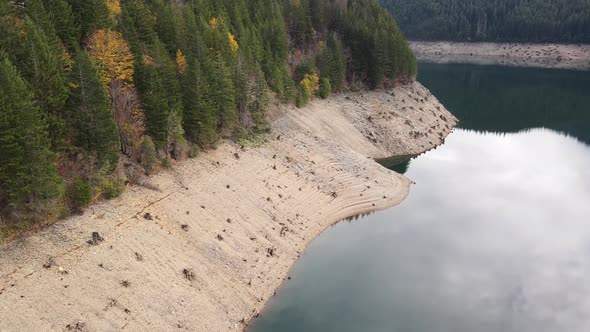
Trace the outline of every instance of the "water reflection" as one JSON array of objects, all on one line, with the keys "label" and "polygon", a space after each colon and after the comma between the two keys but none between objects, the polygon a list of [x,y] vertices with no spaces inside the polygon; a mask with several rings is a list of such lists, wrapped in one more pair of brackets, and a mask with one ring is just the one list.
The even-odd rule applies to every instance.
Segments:
[{"label": "water reflection", "polygon": [[445,145],[414,160],[407,176],[417,181],[411,195],[401,206],[374,214],[360,222],[337,225],[314,242],[292,272],[294,279],[286,283],[268,309],[255,324],[251,331],[436,331],[447,332],[500,331],[531,332],[560,331],[581,332],[590,329],[590,199],[590,147],[574,138],[546,129],[538,129],[522,133],[504,135],[458,130],[448,138]]},{"label": "water reflection", "polygon": [[[416,182],[409,197],[398,207],[359,218],[359,222],[339,223],[315,240],[291,272],[292,279],[283,286],[260,318],[255,320],[250,332],[278,331],[459,332],[590,332],[590,144],[589,94],[584,92],[590,85],[572,86],[563,77],[576,76],[578,84],[585,80],[572,73],[562,72],[454,65],[421,66],[422,81],[462,120],[462,127],[449,136],[444,145],[408,162],[406,175]],[[527,91],[526,102],[517,101],[519,95]]]},{"label": "water reflection", "polygon": [[483,132],[517,132],[524,129],[545,127],[574,136],[590,145],[590,72],[580,71],[555,70],[457,64],[445,65],[422,63],[420,67],[419,80],[453,112],[461,121],[461,128],[477,130]]}]

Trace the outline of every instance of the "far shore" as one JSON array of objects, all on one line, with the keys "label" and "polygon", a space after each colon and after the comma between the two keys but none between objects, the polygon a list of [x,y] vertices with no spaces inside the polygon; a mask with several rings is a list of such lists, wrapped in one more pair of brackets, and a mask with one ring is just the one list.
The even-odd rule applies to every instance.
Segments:
[{"label": "far shore", "polygon": [[590,44],[552,44],[548,43],[540,44],[510,43],[459,42],[439,41],[434,42],[416,41],[411,41],[410,45],[419,61],[438,63],[461,63],[514,66],[579,70],[590,70]]},{"label": "far shore", "polygon": [[325,100],[316,100],[300,109],[287,105],[277,105],[273,111],[273,132],[260,142],[243,146],[230,142],[221,143],[216,149],[179,163],[150,178],[152,187],[130,187],[121,197],[92,206],[82,215],[63,220],[33,235],[0,246],[0,331],[120,331],[177,330],[200,331],[243,331],[251,319],[257,316],[282,282],[288,280],[289,271],[310,242],[330,225],[349,216],[387,208],[400,203],[408,193],[413,181],[376,163],[374,159],[419,154],[440,145],[458,122],[421,83],[414,83],[389,90],[339,94]]}]

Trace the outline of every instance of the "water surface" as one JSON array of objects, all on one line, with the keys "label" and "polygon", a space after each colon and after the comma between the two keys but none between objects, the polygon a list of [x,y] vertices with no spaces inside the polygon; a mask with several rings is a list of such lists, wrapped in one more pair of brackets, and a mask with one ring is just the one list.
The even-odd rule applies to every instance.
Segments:
[{"label": "water surface", "polygon": [[589,73],[464,65],[421,65],[420,80],[463,122],[444,145],[405,164],[401,169],[416,182],[407,200],[397,207],[363,217],[338,223],[314,241],[291,272],[292,280],[287,281],[248,331],[255,332],[278,331],[368,331],[500,332],[590,331],[590,117],[590,78]]}]

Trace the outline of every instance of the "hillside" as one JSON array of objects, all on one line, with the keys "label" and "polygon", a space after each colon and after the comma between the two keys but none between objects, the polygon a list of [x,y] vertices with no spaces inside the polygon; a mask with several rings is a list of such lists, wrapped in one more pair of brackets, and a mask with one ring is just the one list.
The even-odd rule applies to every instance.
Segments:
[{"label": "hillside", "polygon": [[229,141],[195,159],[184,161],[151,177],[160,191],[134,186],[116,199],[99,203],[78,216],[57,223],[32,236],[0,247],[0,330],[5,331],[243,331],[248,321],[259,313],[283,281],[288,282],[289,270],[311,241],[322,231],[341,219],[397,205],[408,193],[412,180],[378,165],[373,158],[421,153],[443,142],[457,121],[431,93],[417,82],[386,91],[341,94],[327,100],[315,100],[299,110],[288,104],[271,109],[273,131],[261,144],[241,146]]},{"label": "hillside", "polygon": [[504,42],[542,42],[565,43],[590,43],[590,2],[586,0],[497,0],[493,1],[479,0],[379,0],[390,11],[397,20],[402,30],[409,39],[416,40],[477,41]]},{"label": "hillside", "polygon": [[16,230],[79,212],[96,200],[119,196],[128,183],[148,185],[146,176],[171,165],[173,161],[196,156],[200,150],[213,146],[222,138],[247,139],[270,130],[266,112],[272,100],[304,106],[311,98],[329,96],[331,92],[367,87],[375,88],[412,80],[416,72],[415,58],[392,17],[374,0],[187,0],[15,0],[0,2],[0,176],[0,238],[11,236]]}]

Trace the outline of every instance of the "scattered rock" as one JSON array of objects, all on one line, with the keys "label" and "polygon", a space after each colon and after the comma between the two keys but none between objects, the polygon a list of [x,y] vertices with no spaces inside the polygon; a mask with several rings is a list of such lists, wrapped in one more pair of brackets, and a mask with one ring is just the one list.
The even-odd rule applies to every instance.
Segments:
[{"label": "scattered rock", "polygon": [[98,232],[92,232],[92,236],[91,240],[88,240],[87,243],[91,245],[98,245],[99,243],[104,241],[103,236],[102,238]]},{"label": "scattered rock", "polygon": [[289,229],[285,226],[282,226],[280,232],[280,236],[284,236],[288,230]]},{"label": "scattered rock", "polygon": [[267,248],[267,257],[273,257],[275,252],[275,249],[273,248]]},{"label": "scattered rock", "polygon": [[76,321],[78,322],[67,324],[65,328],[67,332],[68,331],[84,332],[89,331],[86,329],[86,325],[85,323],[81,321]]},{"label": "scattered rock", "polygon": [[184,268],[182,272],[185,279],[189,280],[187,281],[191,281],[195,278],[195,274],[193,270],[194,269],[189,268]]},{"label": "scattered rock", "polygon": [[43,268],[47,269],[51,268],[54,265],[55,261],[54,263],[54,258],[51,256],[49,256],[45,264],[43,264]]}]

